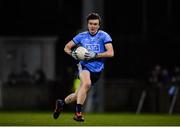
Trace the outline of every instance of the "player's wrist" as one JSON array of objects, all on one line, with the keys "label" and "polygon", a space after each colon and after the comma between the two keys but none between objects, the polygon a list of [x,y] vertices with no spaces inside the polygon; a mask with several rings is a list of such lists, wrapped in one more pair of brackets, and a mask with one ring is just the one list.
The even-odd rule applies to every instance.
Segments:
[{"label": "player's wrist", "polygon": [[73,51],[70,51],[69,55],[73,56],[72,55]]},{"label": "player's wrist", "polygon": [[99,54],[97,53],[95,53],[95,58],[94,56],[95,59],[99,57]]}]

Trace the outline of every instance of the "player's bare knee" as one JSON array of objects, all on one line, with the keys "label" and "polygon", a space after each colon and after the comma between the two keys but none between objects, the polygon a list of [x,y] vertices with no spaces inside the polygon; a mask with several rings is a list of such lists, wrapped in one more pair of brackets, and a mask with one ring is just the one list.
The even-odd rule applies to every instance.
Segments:
[{"label": "player's bare knee", "polygon": [[74,93],[74,100],[77,100],[77,93]]}]

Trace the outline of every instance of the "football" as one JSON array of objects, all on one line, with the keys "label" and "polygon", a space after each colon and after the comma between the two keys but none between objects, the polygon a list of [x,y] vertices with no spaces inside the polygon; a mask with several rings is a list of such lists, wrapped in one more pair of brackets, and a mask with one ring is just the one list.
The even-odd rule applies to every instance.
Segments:
[{"label": "football", "polygon": [[84,60],[85,59],[84,55],[85,57],[85,53],[89,52],[88,51],[87,49],[81,46],[80,46],[78,47],[77,47],[75,51],[79,60]]}]

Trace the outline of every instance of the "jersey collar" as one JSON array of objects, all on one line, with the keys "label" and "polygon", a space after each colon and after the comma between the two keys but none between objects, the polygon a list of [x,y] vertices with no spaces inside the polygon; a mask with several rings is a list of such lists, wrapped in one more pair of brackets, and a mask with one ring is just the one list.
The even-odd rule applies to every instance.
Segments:
[{"label": "jersey collar", "polygon": [[95,36],[99,31],[99,30],[94,34],[92,34],[88,31],[91,36]]}]

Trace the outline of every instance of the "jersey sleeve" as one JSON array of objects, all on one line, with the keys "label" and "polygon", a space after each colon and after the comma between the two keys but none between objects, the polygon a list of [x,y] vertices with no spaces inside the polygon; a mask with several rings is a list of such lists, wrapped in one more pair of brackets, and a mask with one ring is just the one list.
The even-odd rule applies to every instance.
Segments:
[{"label": "jersey sleeve", "polygon": [[77,46],[81,41],[81,35],[80,34],[76,35],[73,39],[73,41]]},{"label": "jersey sleeve", "polygon": [[112,41],[112,39],[109,34],[105,33],[104,36],[104,44],[111,43]]}]

